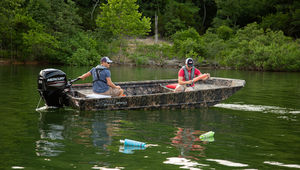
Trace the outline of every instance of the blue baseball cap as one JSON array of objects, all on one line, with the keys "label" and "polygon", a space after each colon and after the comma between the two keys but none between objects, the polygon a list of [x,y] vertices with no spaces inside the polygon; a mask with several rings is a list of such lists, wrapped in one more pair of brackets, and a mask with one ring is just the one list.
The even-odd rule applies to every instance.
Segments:
[{"label": "blue baseball cap", "polygon": [[103,57],[101,58],[101,62],[111,63],[114,62],[107,57],[106,55],[105,57]]}]

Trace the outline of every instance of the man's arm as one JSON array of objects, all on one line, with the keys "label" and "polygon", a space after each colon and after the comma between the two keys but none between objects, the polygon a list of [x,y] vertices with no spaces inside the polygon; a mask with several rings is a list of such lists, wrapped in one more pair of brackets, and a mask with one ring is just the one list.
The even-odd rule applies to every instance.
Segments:
[{"label": "man's arm", "polygon": [[110,77],[108,77],[106,78],[107,82],[108,86],[109,86],[113,88],[122,88],[119,86],[117,86],[112,82]]},{"label": "man's arm", "polygon": [[88,72],[78,77],[79,78],[83,80],[88,77],[92,75],[90,74],[92,73]]},{"label": "man's arm", "polygon": [[204,73],[206,74],[201,74],[193,79],[193,82],[196,82],[200,80],[208,80],[206,79],[210,78],[210,74],[208,73]]},{"label": "man's arm", "polygon": [[184,82],[183,77],[179,76],[178,77],[178,83],[179,85],[192,84],[192,81],[194,80],[185,81]]}]

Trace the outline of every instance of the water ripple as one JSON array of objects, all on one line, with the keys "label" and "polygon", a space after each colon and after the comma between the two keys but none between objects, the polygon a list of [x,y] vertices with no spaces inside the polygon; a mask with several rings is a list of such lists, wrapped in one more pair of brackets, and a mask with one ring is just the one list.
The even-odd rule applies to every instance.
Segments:
[{"label": "water ripple", "polygon": [[10,168],[15,169],[26,169],[24,167],[18,166],[13,166]]},{"label": "water ripple", "polygon": [[300,114],[300,111],[288,108],[279,107],[275,106],[255,105],[247,104],[217,104],[213,107],[224,108],[234,110],[247,111],[251,111],[267,113],[288,114]]},{"label": "water ripple", "polygon": [[295,168],[300,168],[300,165],[294,164],[284,164],[279,162],[271,161],[264,161],[265,164],[273,165],[278,166],[284,167]]},{"label": "water ripple", "polygon": [[219,163],[219,164],[231,167],[247,167],[248,165],[247,164],[237,163],[225,160],[215,159],[207,159],[207,161],[213,161]]},{"label": "water ripple", "polygon": [[117,170],[126,169],[123,167],[109,168],[105,167],[98,167],[96,164],[95,166],[90,169],[106,170]]},{"label": "water ripple", "polygon": [[196,169],[194,170],[199,169],[195,167],[200,166],[210,166],[205,164],[200,164],[196,162],[194,162],[188,159],[184,158],[175,157],[171,157],[166,159],[168,160],[163,162],[163,163],[168,164],[178,165],[182,166],[179,168],[186,169]]}]

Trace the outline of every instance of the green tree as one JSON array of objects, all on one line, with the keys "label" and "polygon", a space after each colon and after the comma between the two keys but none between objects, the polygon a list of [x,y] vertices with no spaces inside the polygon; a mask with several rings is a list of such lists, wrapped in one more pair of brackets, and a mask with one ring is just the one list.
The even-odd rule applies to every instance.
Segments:
[{"label": "green tree", "polygon": [[204,52],[204,49],[200,46],[201,42],[201,39],[199,33],[193,28],[189,28],[189,29],[181,31],[177,31],[172,37],[172,40],[174,44],[173,47],[174,51],[178,56],[179,58],[183,58],[187,56],[188,55],[198,56],[202,56]]},{"label": "green tree", "polygon": [[[217,10],[216,4],[214,0],[193,0],[193,3],[200,8],[199,12],[199,16],[201,16],[201,22],[200,33],[203,34],[204,34],[207,29],[208,28],[210,27],[214,17],[216,16]],[[198,20],[197,22],[199,22]]]},{"label": "green tree", "polygon": [[199,11],[199,7],[195,6],[192,2],[187,2],[183,3],[174,1],[175,0],[170,0],[167,5],[166,7],[166,11],[163,18],[164,26],[164,30],[163,32],[165,36],[170,36],[174,34],[178,31],[186,30],[190,27],[192,27],[196,29],[199,29],[199,21],[200,19],[198,13]]},{"label": "green tree", "polygon": [[75,34],[79,31],[81,30],[80,24],[82,23],[80,16],[77,14],[78,8],[77,8],[75,3],[71,0],[64,0],[66,1],[58,0],[45,1],[43,0],[30,0],[28,4],[27,10],[29,14],[33,19],[42,24],[45,25],[48,30],[48,32],[55,36],[60,40],[65,39]]},{"label": "green tree", "polygon": [[1,0],[0,3],[0,48],[1,52],[0,55],[3,57],[8,57],[10,56],[12,60],[15,59],[17,52],[15,44],[15,40],[16,41],[20,42],[20,38],[16,36],[17,32],[15,28],[17,26],[14,22],[14,19],[16,15],[22,13],[22,8],[21,8],[24,2],[24,0]]},{"label": "green tree", "polygon": [[[77,49],[77,47],[72,46],[72,39],[75,39],[82,30],[80,24],[82,23],[81,18],[77,13],[78,9],[75,3],[71,0],[53,0],[49,1],[39,0],[31,0],[28,2],[27,9],[28,13],[34,20],[43,25],[47,33],[54,37],[56,40],[55,44],[57,44],[56,52],[51,54],[52,56],[48,59],[54,61],[53,58],[56,58],[56,62],[63,63],[67,63],[69,59]],[[35,35],[31,33],[28,35]],[[82,56],[83,58],[86,56]]]},{"label": "green tree", "polygon": [[239,30],[235,36],[226,43],[231,45],[224,49],[220,56],[222,58],[223,64],[239,69],[267,70],[274,71],[300,71],[300,53],[299,42],[293,41],[291,37],[285,36],[282,31],[272,31],[269,29],[265,31],[256,23],[252,23],[243,28]]},{"label": "green tree", "polygon": [[[98,26],[102,29],[106,30],[110,32],[122,42],[125,37],[132,36],[141,36],[146,35],[150,30],[151,25],[150,18],[142,17],[142,14],[138,10],[139,6],[136,4],[136,0],[108,0],[108,3],[101,6],[101,12],[96,21],[97,26]],[[120,52],[122,51],[123,43],[120,43]],[[120,57],[119,60],[120,62]]]},{"label": "green tree", "polygon": [[219,29],[218,27],[216,31],[219,37],[225,40],[227,40],[233,35],[233,31],[230,27],[223,25],[219,27]]},{"label": "green tree", "polygon": [[58,47],[58,43],[55,37],[51,35],[45,31],[45,27],[41,24],[38,23],[29,16],[27,15],[23,15],[17,14],[15,17],[14,22],[16,26],[15,27],[17,33],[18,41],[17,40],[14,42],[16,47],[20,51],[21,55],[19,59],[24,60],[45,60],[45,59],[49,60],[53,57],[56,52],[55,52]]},{"label": "green tree", "polygon": [[265,29],[270,28],[273,30],[277,30],[275,31],[281,30],[287,35],[292,36],[297,38],[300,37],[300,2],[298,1],[281,1],[277,0],[275,4],[274,3],[274,8],[275,12],[270,13],[265,16],[262,17],[262,21],[260,25]]},{"label": "green tree", "polygon": [[284,1],[280,0],[238,0],[240,1],[232,0],[215,0],[218,9],[217,14],[213,22],[214,27],[217,28],[223,25],[235,28],[242,27],[246,26],[247,24],[255,22],[260,23],[261,21],[261,26],[265,29],[270,28],[273,30],[282,30],[287,35],[295,37],[299,37],[300,19],[300,1],[288,0]]},{"label": "green tree", "polygon": [[111,32],[117,37],[122,39],[126,36],[136,36],[147,35],[147,34],[150,30],[150,18],[144,17],[142,17],[142,15],[138,10],[139,6],[136,4],[136,0],[108,0],[108,3],[101,6],[101,12],[99,16],[98,17],[96,22],[99,27],[103,29],[106,29]]},{"label": "green tree", "polygon": [[[163,23],[161,17],[162,19],[165,12],[166,5],[168,1],[169,0],[137,0],[137,4],[141,7],[139,9],[143,14],[143,15],[150,18],[152,22],[151,25],[151,35],[154,35],[155,31],[155,13],[158,17],[158,27],[161,28],[162,28]],[[164,30],[160,29],[158,30],[162,31]]]},{"label": "green tree", "polygon": [[96,29],[96,25],[95,21],[97,17],[97,12],[98,14],[100,10],[99,7],[103,2],[104,4],[104,0],[72,0],[75,2],[76,6],[78,9],[77,14],[81,17],[82,21],[82,25],[84,30],[94,30]]},{"label": "green tree", "polygon": [[[186,29],[190,27],[194,27],[198,32],[204,33],[207,28],[211,25],[212,20],[215,16],[216,12],[216,5],[214,0],[138,0],[137,2],[140,6],[140,10],[145,16],[150,17],[153,22],[155,19],[155,12],[158,16],[158,27],[160,35],[168,36],[173,34],[177,31]],[[152,32],[150,33],[154,34],[154,25],[152,22]]]}]

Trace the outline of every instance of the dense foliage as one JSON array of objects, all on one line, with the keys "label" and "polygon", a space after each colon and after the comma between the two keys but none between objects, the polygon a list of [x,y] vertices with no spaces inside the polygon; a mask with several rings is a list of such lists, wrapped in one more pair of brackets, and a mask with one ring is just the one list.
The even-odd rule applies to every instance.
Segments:
[{"label": "dense foliage", "polygon": [[[217,62],[224,66],[227,66],[239,69],[261,70],[280,71],[300,71],[300,45],[299,41],[295,41],[290,37],[285,36],[282,31],[273,31],[269,29],[265,30],[259,27],[258,23],[252,23],[237,31],[236,34],[232,34],[232,30],[228,27],[226,27],[214,30],[209,30],[201,37],[192,29],[185,31],[177,32],[174,36],[174,50],[179,53],[185,52],[185,54],[191,51],[197,53],[197,56],[202,56],[207,60],[215,63]],[[195,42],[193,43],[189,43],[188,48],[185,47],[186,42]]]},{"label": "dense foliage", "polygon": [[[104,55],[115,56],[126,56],[137,63],[143,64],[153,59],[160,63],[166,58],[184,58],[190,55],[200,62],[205,61],[215,65],[228,66],[240,69],[293,71],[300,71],[299,53],[300,19],[300,1],[294,0],[241,0],[237,1],[231,0],[111,0],[105,1],[98,0],[0,0],[0,58],[8,58],[12,60],[27,61],[34,60],[73,65],[92,65],[98,63],[100,57]],[[158,19],[157,27],[160,37],[172,41],[174,46],[169,44],[153,45],[147,45],[137,44],[136,52],[128,52],[125,40],[130,37],[154,35],[155,29],[155,15]]]}]

